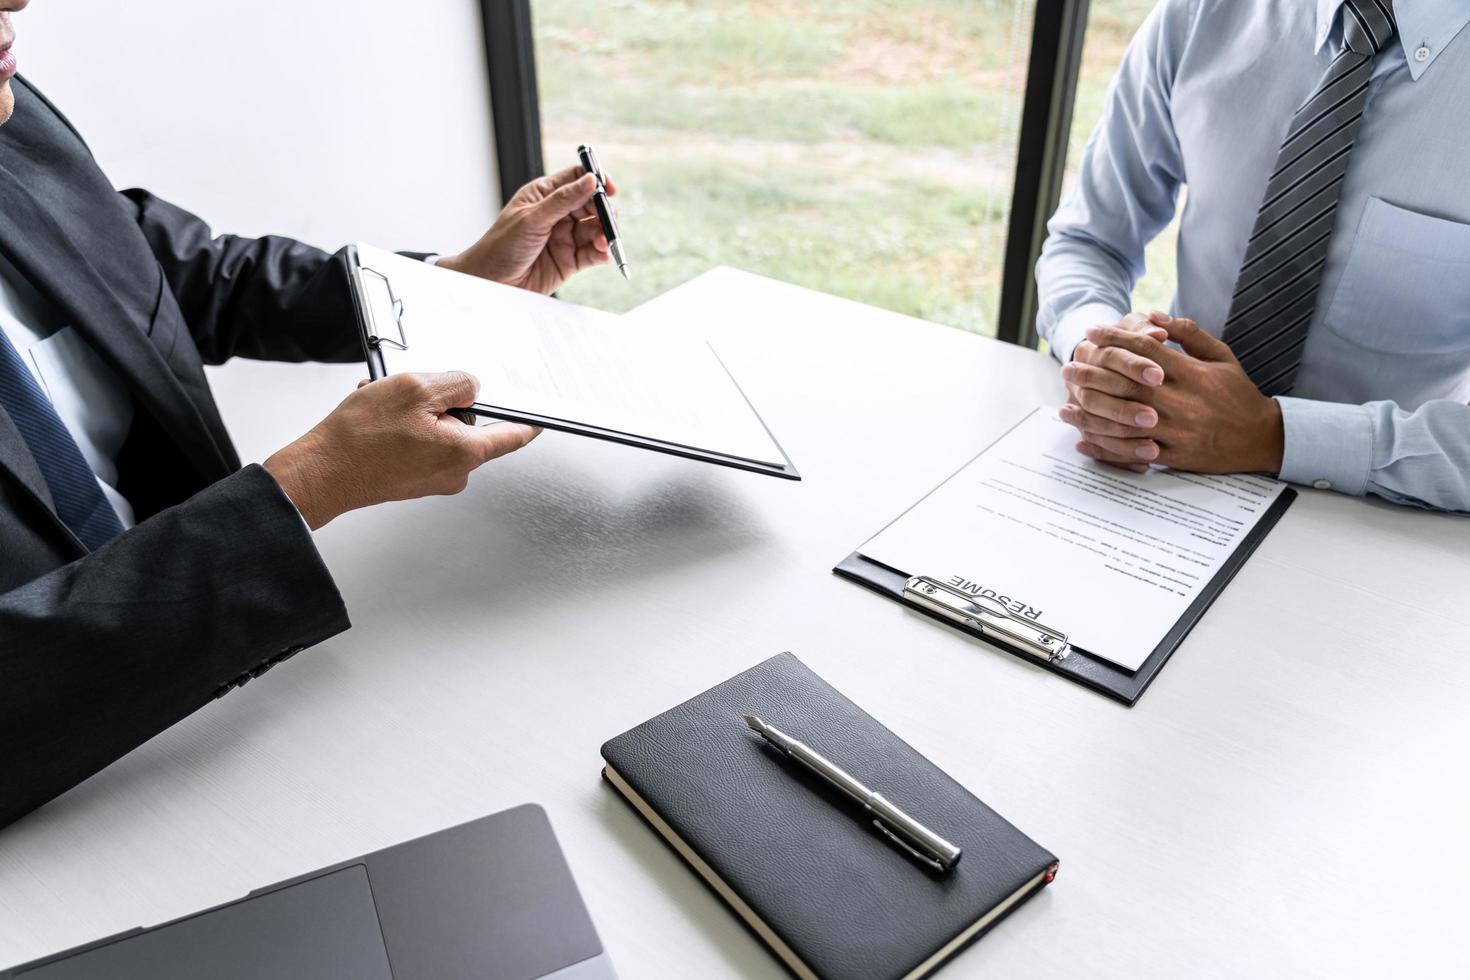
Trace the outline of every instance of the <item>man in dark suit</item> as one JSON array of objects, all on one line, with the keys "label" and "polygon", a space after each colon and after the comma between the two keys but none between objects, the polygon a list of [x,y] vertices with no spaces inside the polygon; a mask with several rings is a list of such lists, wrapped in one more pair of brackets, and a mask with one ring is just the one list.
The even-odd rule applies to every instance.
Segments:
[{"label": "man in dark suit", "polygon": [[[115,192],[75,130],[41,94],[15,74],[10,15],[27,0],[0,0],[0,393],[0,826],[46,802],[198,708],[300,651],[350,627],[342,601],[310,535],[341,512],[383,501],[458,492],[477,465],[524,446],[538,430],[516,425],[465,426],[444,413],[473,401],[478,385],[469,375],[397,376],[359,387],[325,421],[260,465],[241,466],[207,385],[202,367],[237,356],[288,361],[358,362],[363,358],[343,258],[282,238],[213,237],[203,221],[141,190]],[[549,293],[574,271],[608,260],[590,205],[593,183],[573,168],[523,187],[480,241],[440,265]]]}]

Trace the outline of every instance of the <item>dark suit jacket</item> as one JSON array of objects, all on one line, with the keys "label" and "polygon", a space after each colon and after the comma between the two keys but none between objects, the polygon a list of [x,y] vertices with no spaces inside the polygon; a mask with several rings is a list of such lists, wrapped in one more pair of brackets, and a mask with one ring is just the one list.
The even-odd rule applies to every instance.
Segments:
[{"label": "dark suit jacket", "polygon": [[10,822],[94,773],[188,714],[295,653],[350,626],[340,596],[294,506],[264,469],[240,464],[207,385],[202,366],[237,356],[283,360],[355,361],[362,357],[343,259],[283,238],[213,238],[203,221],[143,191],[115,192],[72,127],[36,90],[17,77],[15,116],[0,128],[0,249],[124,380],[135,402],[135,422],[119,459],[119,489],[135,507],[138,525],[92,554],[56,517],[47,487],[16,427],[0,408],[0,826]]}]

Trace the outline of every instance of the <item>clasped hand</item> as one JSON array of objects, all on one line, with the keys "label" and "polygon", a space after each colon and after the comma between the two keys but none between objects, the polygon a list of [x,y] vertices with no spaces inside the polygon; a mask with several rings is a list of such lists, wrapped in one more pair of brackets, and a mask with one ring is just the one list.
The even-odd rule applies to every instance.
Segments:
[{"label": "clasped hand", "polygon": [[[1204,332],[1194,321],[1156,312],[1149,315],[1132,314],[1116,325],[1091,327],[1062,371],[1070,396],[1059,417],[1080,430],[1079,453],[1142,473],[1152,464],[1205,473],[1280,471],[1284,440],[1279,404],[1258,391],[1226,344]],[[1179,351],[1166,345],[1168,340],[1179,344]]]}]

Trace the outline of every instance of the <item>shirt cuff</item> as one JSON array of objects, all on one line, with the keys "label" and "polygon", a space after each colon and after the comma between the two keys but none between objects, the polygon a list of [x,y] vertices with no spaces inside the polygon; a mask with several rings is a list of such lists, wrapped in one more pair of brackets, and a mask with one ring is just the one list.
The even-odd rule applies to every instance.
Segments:
[{"label": "shirt cuff", "polygon": [[1102,303],[1089,303],[1074,308],[1057,321],[1048,338],[1051,353],[1064,365],[1072,360],[1075,348],[1085,337],[1086,329],[1096,325],[1109,325],[1119,323],[1125,315]]},{"label": "shirt cuff", "polygon": [[1288,482],[1313,486],[1318,489],[1330,489],[1356,496],[1364,495],[1372,471],[1373,431],[1371,418],[1365,406],[1318,401],[1278,396],[1284,431],[1284,452],[1280,478]]}]

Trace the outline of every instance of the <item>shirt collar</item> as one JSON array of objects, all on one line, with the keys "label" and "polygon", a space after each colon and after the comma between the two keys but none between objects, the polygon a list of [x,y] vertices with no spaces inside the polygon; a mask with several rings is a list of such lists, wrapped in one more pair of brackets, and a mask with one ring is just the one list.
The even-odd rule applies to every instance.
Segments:
[{"label": "shirt collar", "polygon": [[[1398,37],[1412,78],[1417,81],[1446,47],[1454,40],[1470,20],[1470,5],[1461,0],[1394,0],[1394,11],[1398,26]],[[1317,0],[1316,32],[1313,39],[1318,53],[1336,33],[1339,38],[1342,32],[1333,30],[1339,10],[1346,0]],[[1416,56],[1421,48],[1427,51],[1422,61]]]}]

